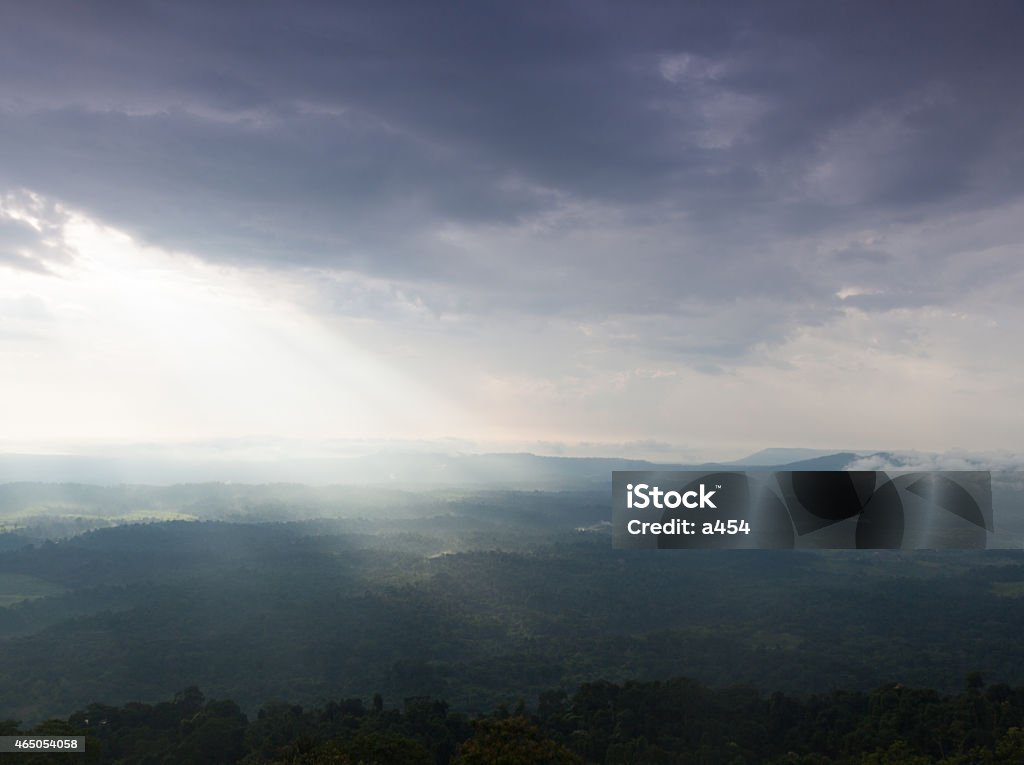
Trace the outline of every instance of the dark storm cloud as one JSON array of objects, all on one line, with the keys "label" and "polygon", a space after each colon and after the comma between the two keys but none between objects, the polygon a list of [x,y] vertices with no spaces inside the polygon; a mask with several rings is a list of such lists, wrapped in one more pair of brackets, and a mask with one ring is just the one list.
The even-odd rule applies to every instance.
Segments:
[{"label": "dark storm cloud", "polygon": [[882,265],[892,261],[893,257],[890,253],[864,246],[858,243],[854,243],[835,252],[835,256],[841,263]]},{"label": "dark storm cloud", "polygon": [[[231,261],[348,269],[433,284],[424,299],[478,310],[504,302],[527,313],[610,310],[625,279],[645,288],[651,311],[674,311],[683,282],[726,294],[763,296],[801,304],[758,326],[780,333],[795,314],[817,322],[837,308],[828,301],[854,268],[897,270],[899,257],[870,245],[852,244],[820,268],[807,240],[994,207],[1018,197],[1024,185],[1022,9],[1018,4],[912,3],[477,3],[456,5],[352,3],[34,3],[0,9],[0,181],[63,200],[153,242]],[[927,284],[919,293],[941,299],[952,285]],[[600,241],[588,241],[582,232],[614,226]]]}]

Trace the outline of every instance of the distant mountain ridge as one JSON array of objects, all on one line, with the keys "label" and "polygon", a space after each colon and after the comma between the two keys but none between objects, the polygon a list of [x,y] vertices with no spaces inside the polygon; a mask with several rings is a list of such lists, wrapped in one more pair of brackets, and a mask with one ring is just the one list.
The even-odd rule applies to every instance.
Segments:
[{"label": "distant mountain ridge", "polygon": [[319,485],[340,484],[388,485],[398,487],[433,487],[454,486],[544,489],[599,488],[609,483],[613,470],[732,470],[743,469],[842,470],[864,455],[851,452],[827,452],[799,449],[768,449],[733,463],[659,463],[646,460],[621,458],[544,456],[527,453],[468,454],[390,453],[358,457],[253,461],[190,461],[154,458],[122,459],[74,455],[0,455],[0,483],[23,482],[166,485],[189,483],[293,483]]},{"label": "distant mountain ridge", "polygon": [[869,451],[815,449],[782,447],[765,448],[741,459],[728,461],[721,464],[750,467],[759,466],[779,466],[812,460],[818,458],[839,455],[854,454],[858,456],[864,456],[874,453]]}]

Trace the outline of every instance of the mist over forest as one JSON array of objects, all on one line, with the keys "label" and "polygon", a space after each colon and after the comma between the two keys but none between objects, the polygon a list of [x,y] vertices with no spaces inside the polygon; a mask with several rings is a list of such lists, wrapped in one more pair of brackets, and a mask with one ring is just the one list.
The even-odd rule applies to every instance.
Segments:
[{"label": "mist over forest", "polygon": [[[400,710],[413,699],[437,699],[459,719],[516,713],[568,751],[606,761],[593,742],[575,747],[552,717],[551,700],[585,692],[589,684],[651,682],[684,677],[722,694],[733,688],[800,699],[838,692],[868,694],[893,684],[957,695],[970,674],[1010,687],[1024,685],[1018,630],[1024,619],[1024,561],[1019,548],[966,551],[630,551],[611,548],[608,471],[637,461],[544,459],[526,454],[459,458],[415,457],[405,467],[445,464],[451,476],[474,478],[445,486],[345,485],[198,483],[160,486],[19,482],[0,484],[0,720],[20,720],[24,730],[53,718],[84,721],[88,707],[162,703],[192,686],[213,699],[231,699],[238,720],[257,720],[281,703],[321,710],[343,698]],[[1010,526],[1021,497],[1008,473],[996,481],[996,530]],[[813,456],[786,469],[844,467],[865,456],[841,453]],[[485,478],[503,470],[511,484],[539,476],[556,489],[488,487]],[[465,726],[456,737],[465,746],[475,728]],[[265,758],[285,751],[266,743]],[[1017,537],[1008,533],[999,539],[1009,548]]]}]

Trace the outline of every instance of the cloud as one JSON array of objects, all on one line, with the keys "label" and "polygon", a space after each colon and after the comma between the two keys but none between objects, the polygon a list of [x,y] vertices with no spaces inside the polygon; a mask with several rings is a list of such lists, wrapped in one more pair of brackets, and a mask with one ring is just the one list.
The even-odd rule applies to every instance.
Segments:
[{"label": "cloud", "polygon": [[903,452],[883,453],[864,456],[851,463],[848,470],[927,471],[983,470],[1004,473],[1020,473],[1024,467],[1024,455],[1007,451],[971,452],[960,450],[952,450],[942,453]]},{"label": "cloud", "polygon": [[67,263],[71,256],[62,236],[61,225],[66,219],[66,214],[59,206],[43,199],[38,195],[22,191],[7,194],[0,198],[0,266],[42,273],[52,273],[51,267]]},{"label": "cloud", "polygon": [[938,453],[910,452],[880,453],[863,457],[852,462],[847,469],[852,470],[876,470],[894,472],[921,471],[990,471],[994,495],[997,528],[1004,527],[1005,521],[1016,522],[1020,520],[1021,510],[1016,495],[1007,493],[1024,491],[1024,454],[1010,450],[994,451],[971,451],[957,449]]},{"label": "cloud", "polygon": [[[915,10],[884,8],[887,37],[874,34],[883,6],[868,4],[847,25],[819,12],[804,19],[739,3],[727,10],[685,9],[672,13],[651,3],[626,15],[555,4],[542,15],[496,6],[446,11],[412,6],[390,12],[309,4],[302,10],[246,9],[246,34],[237,34],[238,8],[188,3],[103,13],[90,3],[57,14],[43,3],[7,11],[5,43],[14,66],[5,105],[3,166],[12,182],[64,200],[161,244],[222,257],[353,264],[368,270],[419,273],[418,236],[441,220],[463,225],[506,223],[549,208],[551,197],[530,193],[530,188],[554,189],[564,200],[618,207],[630,219],[660,213],[688,217],[689,229],[715,234],[725,227],[755,241],[765,220],[797,232],[868,215],[891,218],[954,199],[977,206],[988,193],[1005,193],[1014,176],[990,166],[1014,136],[1021,110],[1006,66],[1018,56],[996,18],[971,26],[957,25],[965,11],[950,4],[923,24]],[[913,29],[917,46],[896,43]],[[1005,77],[1003,90],[992,85],[992,74]]]},{"label": "cloud", "polygon": [[854,242],[841,249],[835,251],[835,256],[841,263],[856,264],[872,264],[881,265],[892,261],[894,257],[892,254],[881,250],[873,249],[858,242]]},{"label": "cloud", "polygon": [[[75,251],[61,240],[63,210],[122,232],[138,245],[264,280],[322,325],[392,357],[403,373],[491,408],[503,397],[558,423],[528,438],[570,444],[596,439],[587,412],[645,399],[636,432],[607,418],[608,440],[681,442],[656,414],[680,411],[689,388],[722,402],[765,395],[782,411],[799,411],[789,398],[825,395],[835,410],[859,390],[844,383],[847,365],[896,387],[891,396],[913,406],[913,381],[924,376],[937,398],[976,410],[981,404],[941,390],[932,375],[957,377],[978,365],[995,370],[993,379],[960,387],[1008,398],[1018,369],[998,358],[1014,341],[1024,270],[1019,255],[1024,185],[1021,17],[1008,5],[862,3],[848,9],[796,3],[640,4],[551,3],[535,8],[498,3],[451,7],[319,3],[259,7],[229,3],[109,4],[47,0],[1,8],[0,192],[9,193],[0,214],[0,269],[60,275],[75,265]],[[801,420],[808,437],[826,439],[825,425]],[[940,436],[919,424],[922,439]]]}]

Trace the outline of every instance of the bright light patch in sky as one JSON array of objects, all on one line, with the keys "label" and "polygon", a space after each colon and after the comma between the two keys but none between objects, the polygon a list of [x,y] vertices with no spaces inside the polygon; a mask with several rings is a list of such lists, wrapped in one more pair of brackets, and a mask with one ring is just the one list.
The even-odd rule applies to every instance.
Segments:
[{"label": "bright light patch in sky", "polygon": [[[57,228],[70,259],[46,272],[4,268],[0,288],[0,352],[5,372],[0,379],[5,441],[23,443],[167,439],[180,440],[272,434],[318,438],[364,438],[385,431],[398,436],[437,435],[457,414],[449,403],[393,371],[380,356],[347,341],[337,329],[327,327],[293,301],[298,294],[286,274],[263,273],[207,264],[197,258],[139,245],[127,235],[76,213],[57,208],[64,220]],[[41,224],[28,210],[9,204],[2,209],[6,217]]]}]

